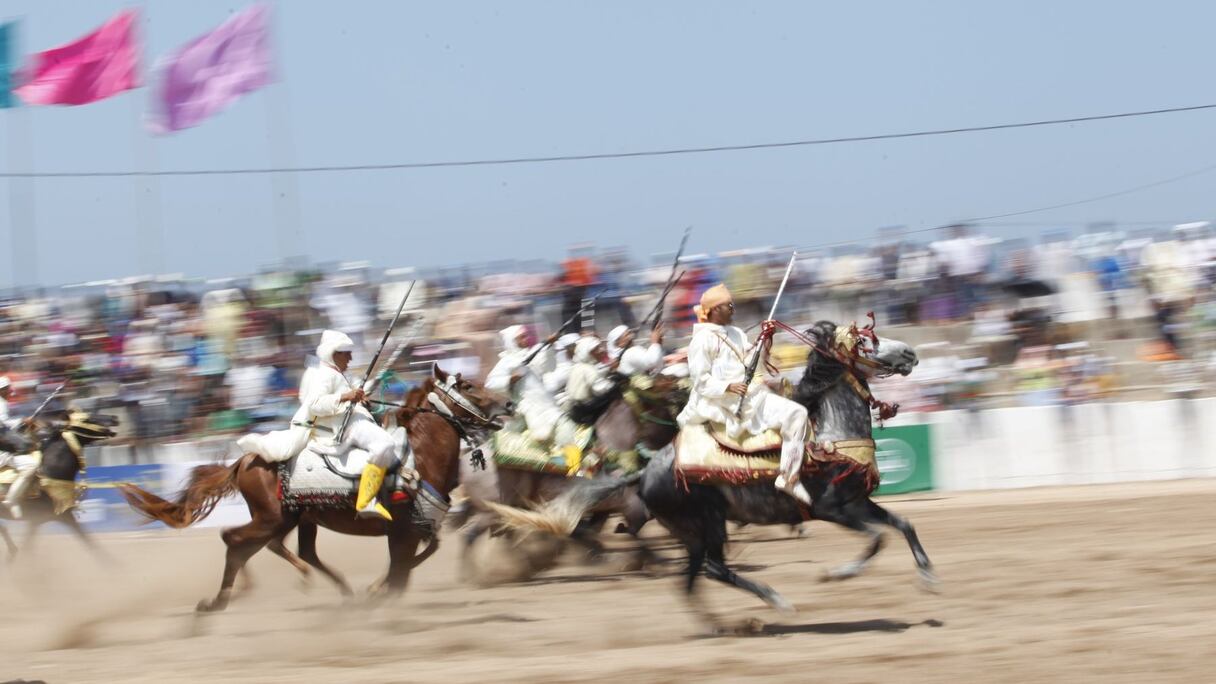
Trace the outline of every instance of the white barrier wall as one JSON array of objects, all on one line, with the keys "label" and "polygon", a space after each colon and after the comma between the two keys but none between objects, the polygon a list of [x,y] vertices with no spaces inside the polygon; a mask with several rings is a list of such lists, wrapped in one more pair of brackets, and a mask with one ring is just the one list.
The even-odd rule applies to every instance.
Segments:
[{"label": "white barrier wall", "polygon": [[996,409],[979,412],[954,411],[903,416],[899,420],[902,424],[927,423],[933,425],[933,447],[936,490],[971,490],[1134,481],[1216,476],[1216,399],[1199,399]]}]

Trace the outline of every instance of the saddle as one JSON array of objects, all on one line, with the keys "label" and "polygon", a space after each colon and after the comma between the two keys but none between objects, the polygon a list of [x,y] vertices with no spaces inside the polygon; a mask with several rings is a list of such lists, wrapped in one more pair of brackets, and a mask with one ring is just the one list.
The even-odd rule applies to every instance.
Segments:
[{"label": "saddle", "polygon": [[[723,425],[713,423],[687,425],[679,434],[674,443],[676,456],[674,466],[677,475],[686,481],[704,484],[737,485],[775,480],[779,473],[782,440],[777,429],[755,435],[749,434],[737,439],[729,437]],[[841,463],[846,466],[837,477],[843,477],[856,472],[864,472],[870,490],[879,484],[874,442],[870,439],[845,440],[834,442],[815,442],[813,426],[809,426],[803,475],[814,472],[827,463]]]},{"label": "saddle", "polygon": [[500,430],[494,433],[490,441],[493,460],[497,467],[566,476],[578,476],[594,474],[598,464],[584,457],[594,439],[594,427],[582,426],[563,418],[555,431],[555,437],[547,441],[536,440],[528,430]]},{"label": "saddle", "polygon": [[[315,450],[310,446],[289,460],[278,463],[279,479],[279,498],[286,507],[321,506],[342,507],[351,506],[356,498],[359,479],[369,458],[368,452],[357,447],[335,454],[325,454]],[[412,478],[414,456],[401,430],[393,432],[399,451],[399,464],[390,470],[380,496],[382,501],[393,501],[414,495],[419,484]]]}]

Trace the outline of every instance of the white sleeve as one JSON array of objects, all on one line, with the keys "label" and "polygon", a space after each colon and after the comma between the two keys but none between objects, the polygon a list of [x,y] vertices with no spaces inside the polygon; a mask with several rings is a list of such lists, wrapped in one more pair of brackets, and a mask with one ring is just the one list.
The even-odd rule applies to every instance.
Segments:
[{"label": "white sleeve", "polygon": [[335,416],[345,411],[346,402],[341,402],[342,388],[336,381],[336,377],[331,375],[321,376],[315,373],[312,379],[302,384],[301,391],[302,395],[302,403],[313,416]]},{"label": "white sleeve", "polygon": [[512,358],[504,358],[497,363],[488,375],[485,382],[486,389],[496,392],[504,393],[508,391],[510,387],[510,379],[512,374],[515,369],[515,365]]},{"label": "white sleeve", "polygon": [[715,350],[710,347],[717,340],[710,340],[708,335],[694,336],[688,350],[688,359],[689,375],[693,383],[693,391],[701,396],[709,398],[719,398],[725,395],[729,383],[712,376],[713,354]]},{"label": "white sleeve", "polygon": [[636,373],[651,372],[657,370],[661,367],[663,359],[663,351],[661,345],[657,343],[652,343],[645,347],[632,347],[624,353],[626,357],[621,361],[624,366],[626,362],[631,374]]}]

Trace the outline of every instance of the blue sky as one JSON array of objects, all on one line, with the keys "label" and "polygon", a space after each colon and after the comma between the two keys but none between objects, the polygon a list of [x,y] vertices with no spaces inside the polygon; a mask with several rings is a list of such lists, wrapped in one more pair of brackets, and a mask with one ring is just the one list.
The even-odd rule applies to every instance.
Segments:
[{"label": "blue sky", "polygon": [[[147,88],[84,107],[25,111],[37,171],[216,168],[377,163],[583,153],[775,141],[986,124],[1216,102],[1210,84],[1216,4],[1200,2],[865,2],[572,1],[448,2],[287,0],[274,3],[279,85],[248,97],[203,126],[169,137],[149,138],[137,120],[150,101]],[[137,192],[157,191],[167,270],[203,276],[242,274],[278,259],[275,211],[299,212],[301,231],[293,246],[314,260],[365,259],[382,266],[433,265],[504,258],[557,258],[574,242],[629,245],[638,256],[673,248],[684,225],[696,226],[690,250],[708,251],[763,244],[810,244],[871,236],[882,226],[930,227],[963,217],[1004,213],[1096,195],[1165,178],[1210,164],[1216,148],[1216,111],[934,138],[706,155],[514,166],[301,175],[295,179],[298,198],[276,199],[269,176],[36,180],[40,281],[54,284],[139,273]],[[21,22],[20,51],[27,53],[73,40],[124,7],[140,7],[146,63],[219,23],[244,2],[7,0],[0,12]],[[1046,226],[1104,220],[1177,222],[1211,217],[1214,173],[1110,200],[1010,220],[1037,225],[993,227],[1001,235],[1038,234]],[[0,242],[7,254],[11,230],[6,187],[0,190]],[[14,125],[12,111],[1,111],[0,146],[8,148]],[[0,259],[0,287],[13,281],[9,258]],[[290,142],[290,154],[274,148],[271,131]]]}]

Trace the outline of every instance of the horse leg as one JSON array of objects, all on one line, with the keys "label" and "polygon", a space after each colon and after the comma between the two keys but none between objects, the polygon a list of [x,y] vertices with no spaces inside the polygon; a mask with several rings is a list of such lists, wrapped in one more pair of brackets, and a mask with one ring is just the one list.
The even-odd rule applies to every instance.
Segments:
[{"label": "horse leg", "polygon": [[87,532],[71,512],[67,511],[55,519],[70,529],[73,533],[98,560],[110,567],[117,567],[117,562],[115,558],[104,550]]},{"label": "horse leg", "polygon": [[460,571],[460,580],[467,582],[473,577],[472,566],[472,549],[477,539],[493,526],[493,517],[484,513],[476,513],[461,535],[461,547],[460,558],[461,562]]},{"label": "horse leg", "polygon": [[904,518],[892,513],[875,502],[867,499],[866,504],[867,511],[874,522],[887,525],[894,528],[903,534],[908,544],[916,562],[923,586],[930,590],[935,590],[940,582],[933,570],[931,562],[919,540],[918,536],[913,526]]},{"label": "horse leg", "polygon": [[440,542],[438,534],[429,538],[427,545],[422,552],[413,558],[412,563],[413,568],[418,567],[436,552],[438,551]]},{"label": "horse leg", "polygon": [[6,526],[0,526],[0,537],[2,537],[7,549],[8,555],[8,562],[11,563],[16,559],[18,548]]},{"label": "horse leg", "polygon": [[570,536],[571,540],[583,548],[592,562],[599,562],[603,560],[606,552],[605,548],[597,537],[598,533],[602,528],[609,514],[605,512],[599,512],[592,515],[590,519],[580,521]]},{"label": "horse leg", "polygon": [[299,557],[310,566],[316,569],[332,581],[336,585],[343,596],[349,597],[353,595],[353,591],[343,576],[325,565],[318,556],[316,546],[318,527],[316,523],[309,521],[301,521],[298,530],[298,547]]},{"label": "horse leg", "polygon": [[414,560],[420,539],[412,524],[406,523],[400,526],[390,526],[389,534],[387,535],[390,561],[388,573],[381,586],[381,591],[391,596],[398,596],[402,594],[407,586],[410,573],[414,566]]},{"label": "horse leg", "polygon": [[239,572],[250,558],[273,540],[286,534],[290,529],[290,525],[281,518],[269,521],[256,518],[244,525],[224,530],[221,536],[227,547],[225,566],[220,588],[213,600],[201,600],[195,609],[199,612],[217,612],[225,609],[231,597],[232,587]]},{"label": "horse leg", "polygon": [[866,507],[866,499],[856,499],[843,503],[830,495],[816,500],[811,512],[814,518],[838,524],[868,536],[869,542],[863,554],[857,559],[844,564],[830,570],[822,577],[822,581],[838,581],[852,578],[861,574],[875,555],[880,551],[884,544],[884,536],[872,523],[876,522]]},{"label": "horse leg", "polygon": [[[307,586],[311,578],[311,569],[301,556],[291,552],[285,545],[285,538],[290,532],[292,528],[286,528],[282,535],[270,541],[267,545],[268,550],[285,560],[301,573],[303,585]],[[249,571],[246,567],[243,572],[246,576]]]}]

